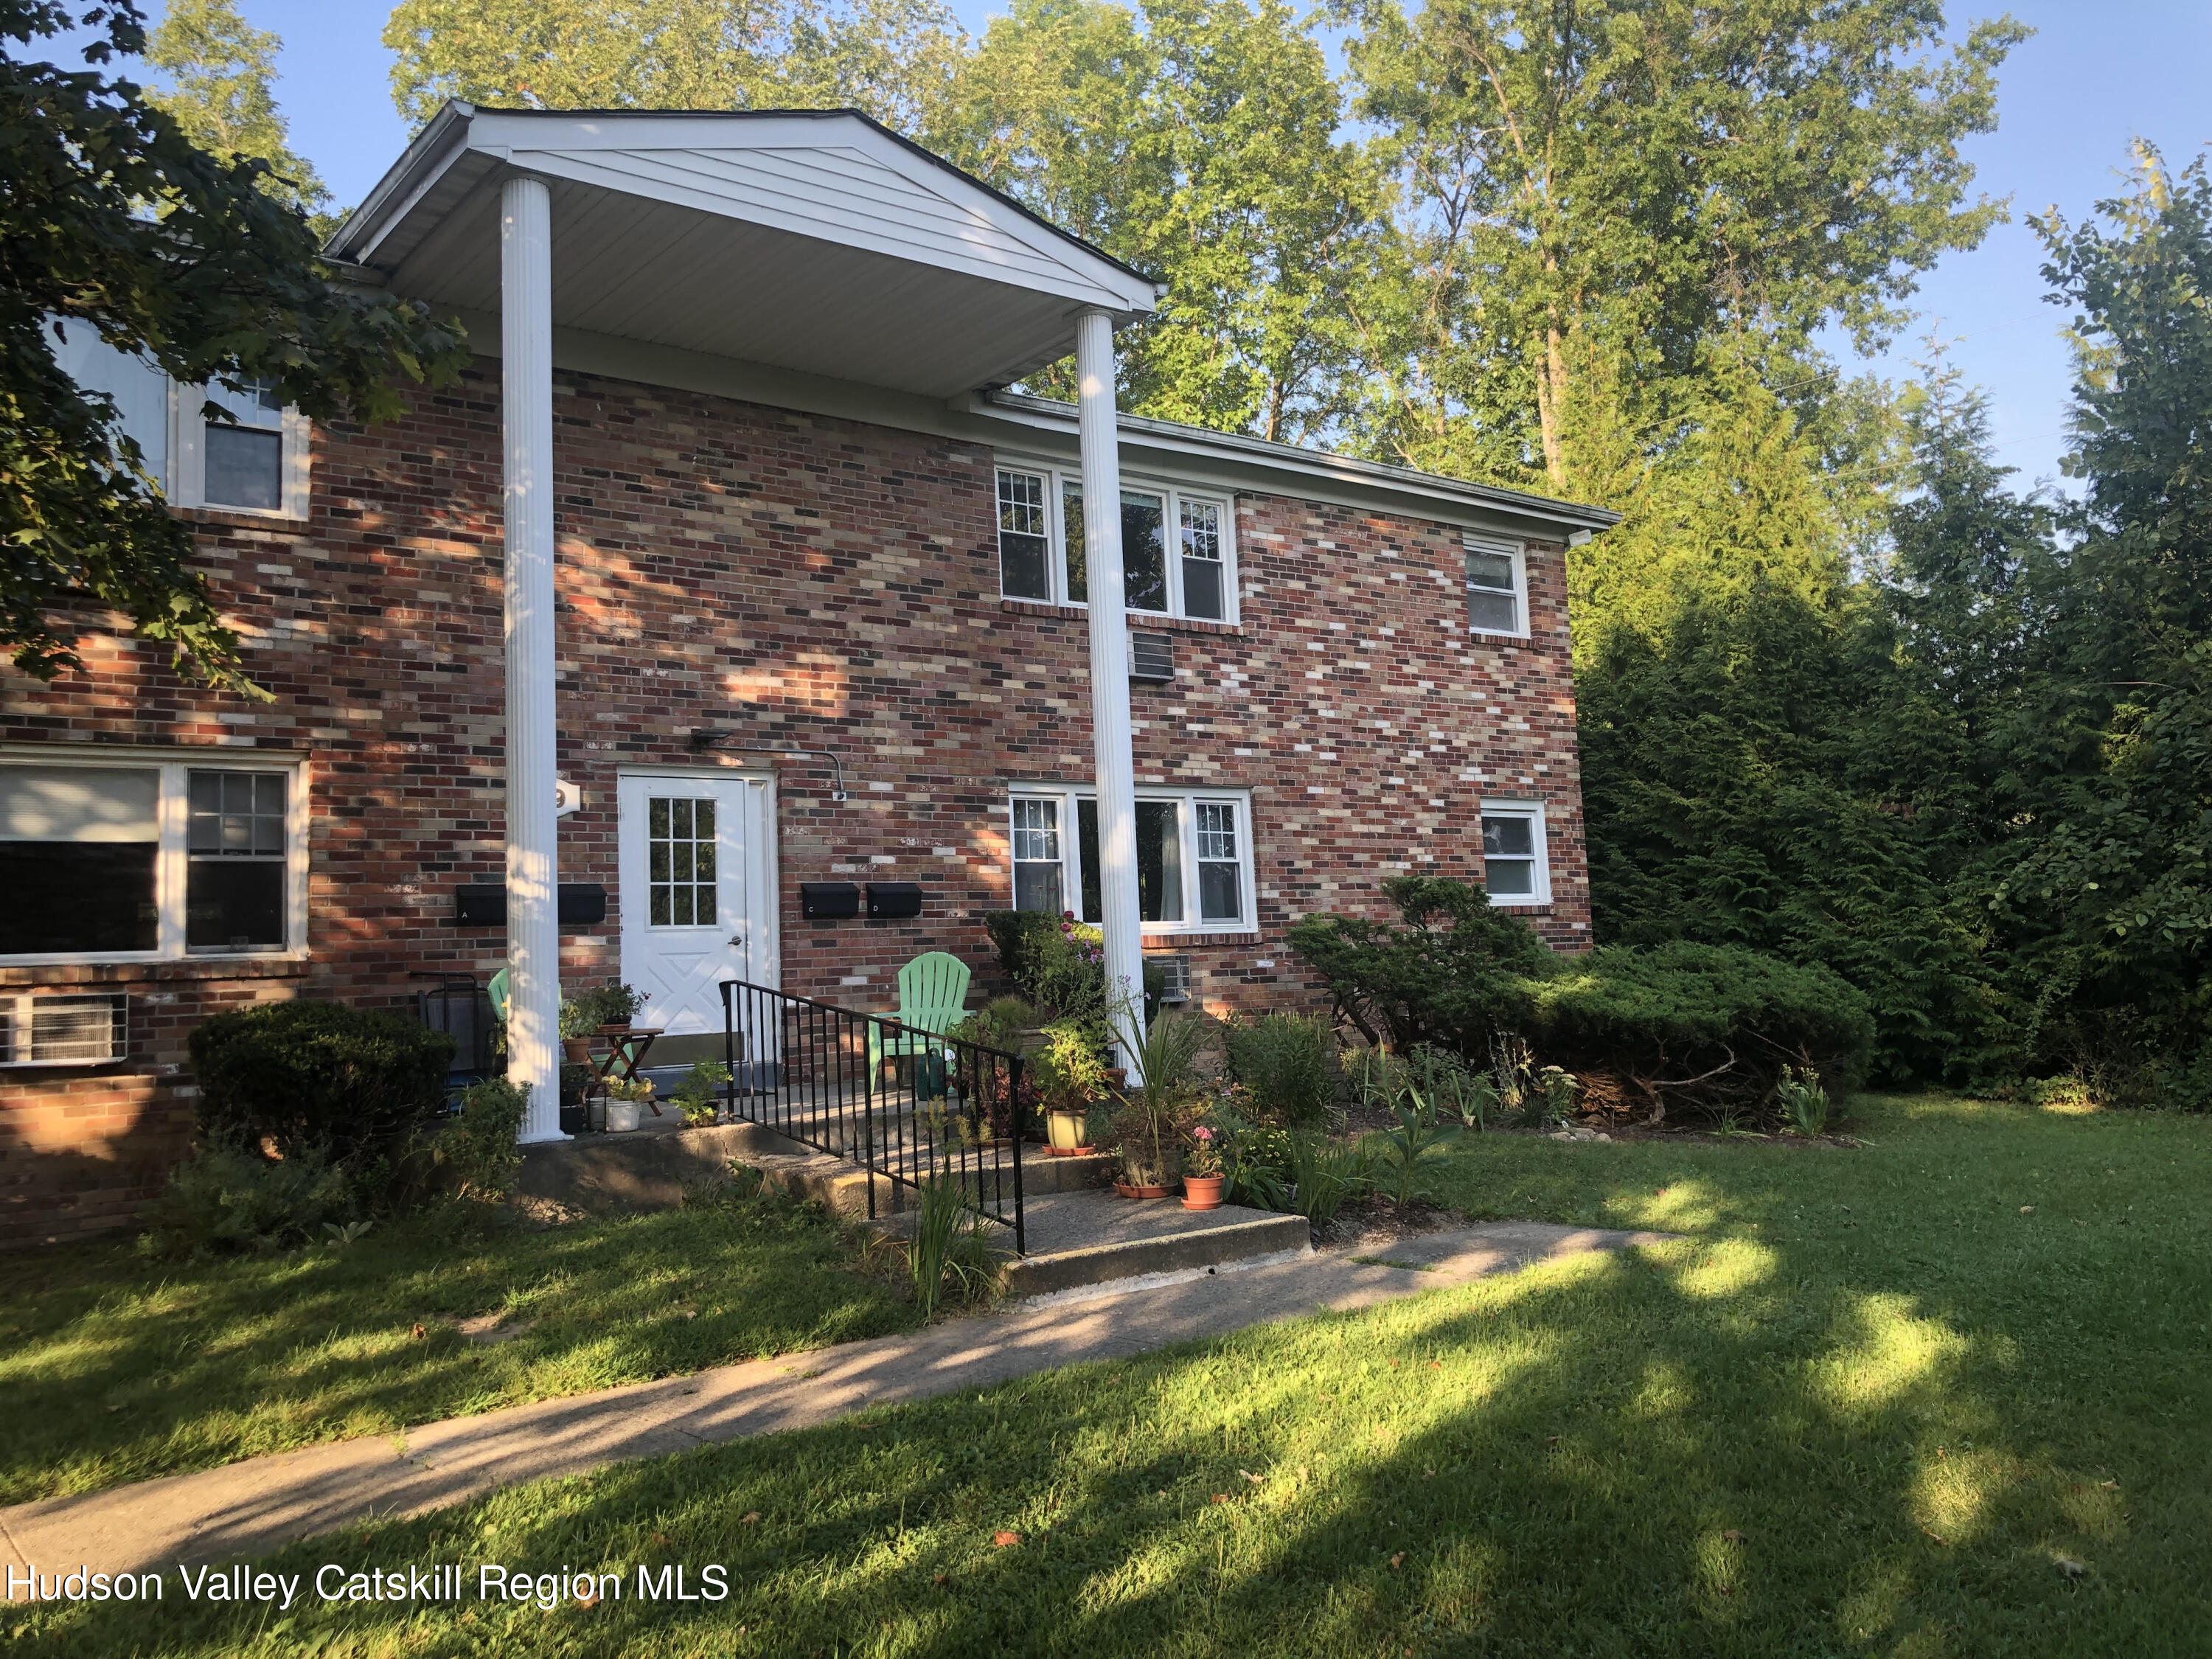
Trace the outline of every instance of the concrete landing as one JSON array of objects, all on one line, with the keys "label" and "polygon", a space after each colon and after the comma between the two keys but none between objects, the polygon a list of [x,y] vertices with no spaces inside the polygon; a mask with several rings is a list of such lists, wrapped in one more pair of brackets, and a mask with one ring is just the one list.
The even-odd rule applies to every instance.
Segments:
[{"label": "concrete landing", "polygon": [[[552,1200],[588,1214],[676,1206],[689,1188],[726,1182],[732,1160],[752,1165],[796,1194],[854,1218],[868,1215],[868,1176],[847,1159],[818,1152],[771,1129],[745,1121],[689,1129],[672,1113],[660,1120],[649,1119],[635,1133],[593,1134],[526,1147],[514,1189],[523,1197]],[[1022,1175],[1025,1194],[1034,1197],[1096,1188],[1110,1179],[1111,1160],[1101,1156],[1057,1159],[1030,1146],[1024,1151]],[[892,1214],[911,1203],[910,1188],[900,1198],[889,1180],[880,1176],[875,1181],[877,1212]],[[1010,1163],[997,1172],[1011,1204]]]},{"label": "concrete landing", "polygon": [[0,1510],[0,1561],[21,1575],[28,1563],[115,1572],[253,1558],[293,1540],[381,1519],[425,1513],[523,1481],[581,1474],[611,1463],[828,1422],[862,1411],[990,1386],[1051,1368],[1134,1354],[1277,1320],[1356,1310],[1544,1261],[1665,1242],[1668,1237],[1519,1222],[1427,1234],[1358,1255],[1312,1254],[1112,1292],[1076,1291],[898,1335],[421,1425],[398,1435],[357,1439],[245,1461],[211,1470]]}]

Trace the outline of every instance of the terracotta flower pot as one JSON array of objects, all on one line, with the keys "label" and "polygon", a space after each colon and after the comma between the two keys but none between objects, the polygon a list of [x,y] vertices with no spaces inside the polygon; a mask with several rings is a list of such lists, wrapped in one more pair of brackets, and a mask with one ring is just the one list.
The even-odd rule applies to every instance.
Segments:
[{"label": "terracotta flower pot", "polygon": [[1117,1177],[1114,1183],[1115,1190],[1120,1196],[1128,1199],[1163,1199],[1171,1195],[1171,1189],[1165,1184],[1133,1186]]},{"label": "terracotta flower pot", "polygon": [[1225,1176],[1218,1173],[1211,1175],[1186,1175],[1183,1178],[1184,1195],[1182,1202],[1185,1209],[1194,1211],[1206,1211],[1218,1208],[1223,1205]]},{"label": "terracotta flower pot", "polygon": [[565,1059],[571,1063],[587,1064],[591,1063],[590,1042],[588,1037],[564,1037],[560,1040]]}]

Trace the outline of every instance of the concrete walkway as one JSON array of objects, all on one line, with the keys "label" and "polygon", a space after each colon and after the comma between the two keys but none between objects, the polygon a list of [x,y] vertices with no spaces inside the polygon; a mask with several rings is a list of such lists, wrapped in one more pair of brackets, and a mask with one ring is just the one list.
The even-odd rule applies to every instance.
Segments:
[{"label": "concrete walkway", "polygon": [[369,1520],[421,1514],[509,1486],[741,1437],[819,1425],[860,1411],[975,1389],[1070,1364],[1138,1353],[1243,1327],[1327,1310],[1346,1310],[1564,1256],[1662,1242],[1668,1237],[1516,1222],[1418,1236],[1353,1256],[1299,1252],[1222,1271],[1088,1287],[902,1334],[438,1422],[392,1436],[327,1444],[93,1493],[0,1509],[0,1565],[118,1571],[234,1560]]}]

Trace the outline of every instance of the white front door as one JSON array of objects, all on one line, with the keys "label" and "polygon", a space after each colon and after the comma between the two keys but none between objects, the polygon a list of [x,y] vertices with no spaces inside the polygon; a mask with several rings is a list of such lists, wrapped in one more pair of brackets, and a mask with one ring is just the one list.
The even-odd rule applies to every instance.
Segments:
[{"label": "white front door", "polygon": [[778,917],[772,786],[767,780],[723,773],[623,775],[618,789],[622,978],[647,998],[639,1021],[674,1036],[721,1032],[724,1025],[719,983],[732,978],[773,988],[778,984]]}]

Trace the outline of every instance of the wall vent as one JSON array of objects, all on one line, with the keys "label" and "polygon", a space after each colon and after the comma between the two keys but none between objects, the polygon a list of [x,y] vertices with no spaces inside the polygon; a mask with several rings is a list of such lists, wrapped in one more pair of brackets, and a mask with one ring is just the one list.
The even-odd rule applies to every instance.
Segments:
[{"label": "wall vent", "polygon": [[98,1064],[122,1060],[127,1053],[127,993],[106,993],[93,994],[37,996],[21,995],[0,1000],[0,1065],[21,1066]]},{"label": "wall vent", "polygon": [[1130,678],[1136,682],[1170,683],[1174,677],[1173,636],[1159,633],[1132,632],[1130,635]]}]

